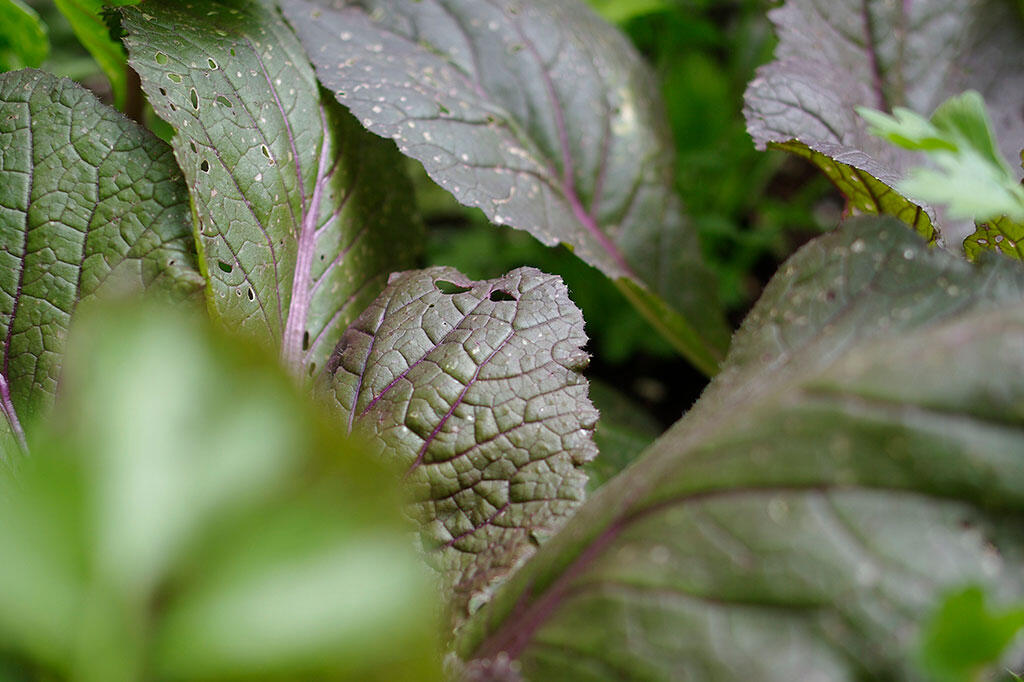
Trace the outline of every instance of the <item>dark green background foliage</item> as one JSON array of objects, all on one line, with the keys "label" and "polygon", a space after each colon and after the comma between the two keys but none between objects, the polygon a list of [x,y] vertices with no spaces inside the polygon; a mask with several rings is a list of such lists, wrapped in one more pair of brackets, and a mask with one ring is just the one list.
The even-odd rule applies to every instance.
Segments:
[{"label": "dark green background foliage", "polygon": [[828,0],[266,0],[0,0],[0,682],[180,680],[853,680],[967,681],[1020,679],[1024,617],[1024,250],[1024,4],[1019,0]]}]

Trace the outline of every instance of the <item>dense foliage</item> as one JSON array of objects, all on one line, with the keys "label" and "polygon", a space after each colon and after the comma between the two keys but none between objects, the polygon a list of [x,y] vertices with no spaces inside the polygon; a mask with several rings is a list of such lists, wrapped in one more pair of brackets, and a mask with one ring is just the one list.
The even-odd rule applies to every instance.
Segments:
[{"label": "dense foliage", "polygon": [[[1021,669],[1024,586],[1024,273],[1021,262],[1024,138],[1024,6],[1015,0],[841,3],[789,0],[764,16],[759,4],[550,0],[222,0],[35,3],[0,1],[0,396],[0,680],[427,679],[993,680]],[[676,390],[682,361],[711,377],[699,400],[665,432],[641,404],[644,362],[663,369],[646,394]],[[107,77],[107,105],[79,84],[33,66],[68,73],[45,37],[72,30]],[[759,269],[781,260],[818,220],[830,228],[791,254],[761,290]],[[593,356],[597,377],[627,377],[619,386],[584,378]],[[841,196],[844,215],[829,217],[830,196]],[[747,312],[731,339],[728,320]]]}]

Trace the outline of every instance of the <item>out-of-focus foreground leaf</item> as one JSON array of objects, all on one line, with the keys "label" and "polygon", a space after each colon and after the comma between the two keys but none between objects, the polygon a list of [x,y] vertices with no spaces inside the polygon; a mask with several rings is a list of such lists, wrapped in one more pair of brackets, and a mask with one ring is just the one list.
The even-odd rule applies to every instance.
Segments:
[{"label": "out-of-focus foreground leaf", "polygon": [[865,218],[812,242],[783,266],[743,325],[724,369],[691,412],[644,453],[639,461],[599,491],[465,626],[459,648],[464,656],[488,658],[503,652],[520,661],[528,679],[640,679],[779,680],[925,679],[915,664],[921,621],[948,588],[974,581],[1004,601],[1024,595],[1024,536],[1018,520],[1024,505],[1024,389],[1018,377],[1024,365],[1024,275],[1017,264],[1004,259],[980,269],[943,251],[931,250],[896,219]]},{"label": "out-of-focus foreground leaf", "polygon": [[579,372],[588,364],[582,315],[558,277],[523,267],[497,279],[475,283],[451,268],[438,267],[394,275],[386,290],[345,333],[328,367],[333,392],[350,426],[374,435],[381,451],[403,467],[414,495],[414,515],[423,527],[423,544],[453,591],[452,619],[460,622],[512,568],[532,554],[540,540],[552,534],[575,510],[584,498],[585,474],[578,468],[597,454],[591,438],[598,417],[587,396],[587,382]]},{"label": "out-of-focus foreground leaf", "polygon": [[410,267],[422,242],[422,229],[410,204],[411,187],[403,172],[402,159],[392,145],[368,133],[327,94],[323,99],[314,72],[294,35],[269,3],[232,0],[213,5],[164,3],[126,10],[123,21],[130,57],[156,112],[175,127],[174,149],[192,194],[211,313],[229,326],[241,328],[280,347],[283,359],[294,371],[310,375],[322,368],[345,328],[383,289],[388,272]]},{"label": "out-of-focus foreground leaf", "polygon": [[673,188],[673,147],[656,85],[644,62],[625,38],[577,0],[533,0],[513,3],[368,0],[359,4],[284,0],[281,6],[303,42],[322,82],[374,133],[396,140],[401,151],[421,162],[430,176],[465,205],[480,207],[492,222],[526,230],[547,245],[566,243],[575,254],[616,281],[624,293],[675,346],[705,372],[713,372],[729,340],[713,282],[704,265],[694,229],[683,215]]},{"label": "out-of-focus foreground leaf", "polygon": [[43,678],[116,682],[134,680],[436,679],[439,668],[435,592],[400,520],[393,472],[383,470],[337,431],[269,356],[173,309],[121,307],[82,317],[89,322],[73,329],[64,386],[51,418],[32,435],[33,456],[14,477],[0,478],[0,655],[47,673]]},{"label": "out-of-focus foreground leaf", "polygon": [[760,149],[771,145],[809,158],[829,176],[857,212],[895,215],[928,239],[936,238],[932,208],[910,202],[893,189],[919,158],[913,153],[892,146],[868,133],[866,123],[855,112],[858,105],[888,112],[897,106],[928,114],[949,97],[973,88],[981,93],[989,106],[1000,150],[1006,158],[1016,158],[1024,132],[1024,118],[1019,94],[1024,88],[1024,22],[1006,0],[943,0],[933,3],[909,3],[868,0],[864,3],[820,2],[813,0],[791,0],[770,14],[780,40],[775,61],[761,68],[745,94],[745,112],[749,131]]},{"label": "out-of-focus foreground leaf", "polygon": [[187,193],[168,146],[144,129],[102,104],[90,93],[74,83],[39,72],[28,70],[0,75],[0,292],[0,333],[3,339],[0,395],[6,416],[35,419],[51,404],[60,370],[67,327],[79,301],[93,296],[106,285],[135,286],[161,290],[178,297],[194,294],[201,286],[191,235]]},{"label": "out-of-focus foreground leaf", "polygon": [[24,67],[38,67],[49,53],[49,40],[45,24],[36,12],[20,0],[0,0],[0,71],[14,70]]},{"label": "out-of-focus foreground leaf", "polygon": [[97,62],[109,80],[117,107],[123,110],[126,104],[129,85],[125,51],[121,44],[111,36],[111,31],[103,15],[105,8],[126,6],[136,4],[141,0],[53,0],[56,5],[67,19],[79,40]]}]

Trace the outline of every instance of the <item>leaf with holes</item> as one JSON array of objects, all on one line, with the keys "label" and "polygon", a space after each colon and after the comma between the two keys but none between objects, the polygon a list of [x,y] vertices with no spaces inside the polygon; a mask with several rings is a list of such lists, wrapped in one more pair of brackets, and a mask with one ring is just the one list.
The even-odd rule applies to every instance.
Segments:
[{"label": "leaf with holes", "polygon": [[964,249],[968,259],[972,261],[978,261],[983,253],[994,252],[1001,253],[1019,261],[1024,260],[1024,224],[1012,220],[1005,216],[977,224],[976,231],[964,241]]},{"label": "leaf with holes", "polygon": [[59,377],[67,327],[80,301],[92,297],[105,288],[146,287],[178,297],[193,295],[202,286],[190,232],[187,193],[168,146],[102,103],[80,86],[41,72],[27,70],[0,75],[0,333],[3,339],[0,405],[16,433],[20,432],[19,418],[35,420],[51,406]]},{"label": "leaf with holes", "polygon": [[931,249],[895,219],[862,218],[810,243],[781,268],[743,325],[723,370],[694,408],[621,475],[602,488],[465,626],[458,646],[465,657],[489,658],[502,653],[520,661],[527,679],[603,679],[830,680],[875,679],[923,680],[915,659],[922,620],[947,589],[974,581],[1006,600],[1024,596],[1024,534],[1017,519],[1024,509],[1024,385],[1018,380],[1024,361],[1024,271],[1005,258],[980,269],[943,251]]},{"label": "leaf with holes", "polygon": [[531,268],[520,268],[499,279],[475,282],[451,268],[437,267],[395,275],[384,292],[345,333],[328,367],[332,391],[350,426],[372,433],[382,450],[402,464],[414,495],[414,515],[422,524],[424,545],[454,593],[452,620],[460,621],[508,571],[533,552],[538,541],[555,531],[583,499],[586,477],[579,467],[597,454],[591,438],[598,416],[587,398],[587,382],[579,372],[588,364],[582,316],[560,279]]},{"label": "leaf with holes", "polygon": [[615,279],[626,295],[675,346],[706,372],[713,372],[729,339],[692,226],[685,220],[673,191],[673,149],[654,79],[627,39],[576,0],[417,2],[371,0],[359,4],[283,0],[281,6],[303,42],[322,82],[374,133],[396,140],[401,151],[421,162],[431,177],[466,205],[480,207],[492,221],[528,231],[548,246],[565,242],[580,258]]},{"label": "leaf with holes", "polygon": [[1014,159],[1024,138],[1024,112],[1020,107],[1019,93],[1024,90],[1024,26],[1010,3],[999,0],[942,0],[936,3],[891,2],[876,0],[852,3],[791,0],[770,14],[780,40],[773,63],[761,67],[745,93],[745,113],[748,129],[758,147],[775,146],[808,158],[826,173],[857,212],[895,215],[928,239],[936,238],[932,207],[913,203],[893,189],[918,158],[914,154],[893,147],[868,133],[868,124],[854,112],[859,105],[890,112],[896,105],[927,115],[948,98],[970,88],[981,91],[992,113],[995,133],[1003,155]]},{"label": "leaf with holes", "polygon": [[214,5],[163,3],[125,10],[123,22],[130,58],[156,111],[177,129],[173,145],[191,191],[211,313],[229,326],[237,327],[279,346],[284,360],[296,373],[311,374],[323,366],[346,326],[383,288],[389,271],[410,266],[421,241],[421,228],[409,207],[410,186],[394,146],[366,133],[330,96],[324,98],[299,43],[274,10],[265,3],[234,0]]}]

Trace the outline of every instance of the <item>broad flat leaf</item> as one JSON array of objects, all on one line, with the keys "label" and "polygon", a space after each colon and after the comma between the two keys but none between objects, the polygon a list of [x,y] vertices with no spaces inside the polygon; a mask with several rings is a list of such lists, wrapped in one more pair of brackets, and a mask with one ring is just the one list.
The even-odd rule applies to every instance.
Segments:
[{"label": "broad flat leaf", "polygon": [[1024,117],[1018,95],[1024,88],[1024,23],[1006,0],[944,0],[929,3],[876,0],[854,3],[791,0],[769,14],[779,38],[775,61],[761,68],[746,90],[744,111],[749,131],[758,147],[775,146],[805,156],[824,170],[858,212],[895,215],[929,239],[935,239],[932,208],[913,204],[892,190],[910,166],[918,164],[917,155],[894,147],[868,133],[866,124],[854,111],[859,105],[888,112],[898,105],[928,115],[944,100],[967,89],[977,89],[988,102],[1001,152],[1014,159],[1024,135]]},{"label": "broad flat leaf", "polygon": [[1024,508],[1024,387],[1019,378],[1024,362],[1024,272],[1005,258],[981,269],[926,244],[894,219],[864,218],[810,243],[781,268],[739,332],[725,367],[690,413],[655,443],[635,464],[601,490],[465,625],[459,647],[463,656],[488,658],[503,651],[521,662],[527,679],[602,679],[801,680],[924,679],[914,664],[921,621],[948,588],[975,581],[1003,600],[1024,595],[1024,536],[1017,518]]},{"label": "broad flat leaf", "polygon": [[548,246],[564,242],[582,259],[616,280],[633,302],[677,348],[704,370],[713,372],[729,339],[692,226],[685,220],[672,189],[673,149],[655,82],[628,40],[577,0],[521,0],[514,3],[368,0],[359,4],[284,0],[280,5],[305,46],[322,82],[370,131],[395,140],[404,153],[422,162],[428,174],[462,203],[481,208],[492,222],[526,230]]},{"label": "broad flat leaf", "polygon": [[858,112],[871,126],[868,131],[906,149],[925,152],[935,167],[915,167],[910,169],[906,178],[897,185],[897,189],[906,196],[935,205],[946,205],[950,217],[986,220],[1005,215],[1019,221],[1024,220],[1024,188],[997,149],[983,99],[975,90],[951,98],[939,106],[929,119],[902,107],[895,107],[892,116],[872,109],[858,107]]},{"label": "broad flat leaf", "polygon": [[157,113],[178,130],[172,145],[191,191],[211,313],[229,326],[237,327],[280,346],[282,357],[295,371],[311,375],[324,365],[344,329],[383,288],[388,272],[411,265],[421,241],[421,229],[410,206],[411,189],[393,145],[365,132],[330,96],[323,97],[301,46],[276,12],[263,3],[233,0],[215,5],[164,3],[126,10],[123,21],[130,58]]},{"label": "broad flat leaf", "polygon": [[49,41],[46,27],[37,12],[20,0],[0,0],[0,70],[9,70],[25,67],[38,67],[49,53]]},{"label": "broad flat leaf", "polygon": [[117,7],[137,4],[140,0],[53,0],[57,7],[67,19],[79,40],[100,66],[109,80],[117,107],[124,110],[127,99],[128,77],[125,52],[121,44],[113,39],[103,14],[106,7]]},{"label": "broad flat leaf", "polygon": [[580,372],[588,363],[582,317],[559,278],[525,267],[493,280],[473,282],[452,268],[436,267],[395,275],[384,292],[345,333],[328,367],[334,393],[350,425],[373,434],[381,450],[403,466],[414,496],[414,515],[423,526],[423,543],[454,593],[453,620],[461,620],[489,589],[569,517],[583,499],[586,475],[578,468],[597,454],[591,438],[598,417],[587,397],[587,383]]},{"label": "broad flat leaf", "polygon": [[156,288],[177,296],[189,296],[202,286],[191,236],[187,193],[168,146],[145,130],[99,102],[91,93],[71,82],[35,70],[0,74],[0,333],[3,339],[0,390],[4,412],[35,420],[51,405],[56,388],[68,324],[80,300],[90,298],[106,285]]},{"label": "broad flat leaf", "polygon": [[264,350],[245,344],[178,308],[122,306],[91,310],[72,331],[65,381],[51,417],[31,437],[33,453],[16,478],[0,474],[0,555],[14,560],[0,562],[0,661],[13,656],[36,679],[115,682],[135,680],[439,679],[436,590],[408,538],[408,523],[402,523],[395,474],[372,461],[365,449],[347,438]]},{"label": "broad flat leaf", "polygon": [[978,224],[976,231],[964,241],[964,249],[968,259],[976,262],[984,252],[998,252],[1020,261],[1024,259],[1024,223],[1016,222],[1004,216],[993,220]]}]

